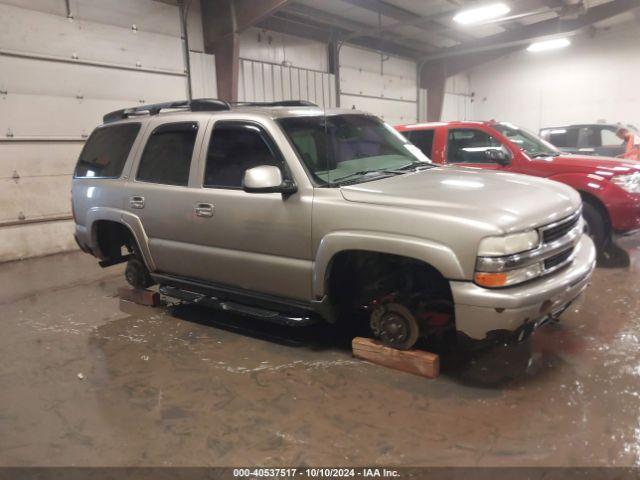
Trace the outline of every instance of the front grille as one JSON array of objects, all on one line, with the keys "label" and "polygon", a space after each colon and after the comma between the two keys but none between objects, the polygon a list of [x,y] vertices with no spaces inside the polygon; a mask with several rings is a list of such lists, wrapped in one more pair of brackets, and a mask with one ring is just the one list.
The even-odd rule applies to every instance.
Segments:
[{"label": "front grille", "polygon": [[573,251],[573,247],[560,253],[548,258],[544,262],[544,266],[545,270],[551,269],[563,263],[570,258]]},{"label": "front grille", "polygon": [[574,228],[579,221],[580,217],[581,216],[577,215],[575,217],[565,222],[542,231],[542,235],[543,243],[550,243],[562,237],[567,234],[570,230]]}]

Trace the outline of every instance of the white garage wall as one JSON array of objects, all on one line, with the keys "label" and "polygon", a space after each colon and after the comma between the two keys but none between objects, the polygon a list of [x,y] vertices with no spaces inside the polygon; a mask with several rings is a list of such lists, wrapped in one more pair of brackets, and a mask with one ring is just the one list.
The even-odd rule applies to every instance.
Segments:
[{"label": "white garage wall", "polygon": [[391,124],[411,123],[417,121],[417,102],[416,63],[411,61],[392,56],[381,57],[380,53],[345,45],[340,49],[340,104],[342,108],[354,108],[378,115]]},{"label": "white garage wall", "polygon": [[602,119],[609,122],[640,123],[640,95],[638,91],[638,79],[640,75],[640,63],[637,58],[640,47],[640,30],[635,22],[630,28],[602,33],[593,38],[583,37],[575,38],[571,46],[562,50],[534,53],[523,51],[474,69],[470,73],[471,88],[476,94],[474,105],[475,115],[478,119],[498,119],[511,122],[536,131],[542,127],[573,123],[591,123]]},{"label": "white garage wall", "polygon": [[[0,0],[0,261],[46,254],[75,248],[70,217],[70,180],[76,159],[86,137],[108,111],[132,105],[187,97],[178,7],[151,0],[73,0],[69,2],[72,18],[68,18],[64,0]],[[194,51],[191,58],[197,75],[193,90],[210,97],[214,86],[204,70],[211,68],[212,58]],[[197,32],[190,42],[197,47],[202,45],[201,31]],[[197,2],[190,16],[198,15]],[[190,24],[199,24],[191,17]]]}]

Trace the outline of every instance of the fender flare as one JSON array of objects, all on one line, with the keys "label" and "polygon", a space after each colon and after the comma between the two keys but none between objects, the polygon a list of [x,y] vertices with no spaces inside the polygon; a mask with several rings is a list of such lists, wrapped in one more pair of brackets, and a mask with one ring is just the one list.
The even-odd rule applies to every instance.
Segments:
[{"label": "fender flare", "polygon": [[453,251],[447,246],[425,239],[371,231],[339,231],[328,234],[321,240],[316,254],[312,279],[312,290],[315,298],[323,298],[327,293],[327,276],[332,260],[338,253],[353,250],[392,254],[422,261],[430,265],[441,273],[445,279],[465,279],[465,274],[459,260]]},{"label": "fender flare", "polygon": [[608,187],[610,183],[608,179],[594,173],[561,173],[547,177],[545,178],[559,182],[571,187],[581,193],[581,192],[589,194],[595,197],[604,205],[607,203],[602,199],[602,194]]},{"label": "fender flare", "polygon": [[90,231],[92,247],[95,251],[99,252],[98,244],[96,236],[95,222],[103,220],[110,221],[120,224],[127,228],[131,233],[139,248],[147,269],[151,272],[155,271],[156,269],[149,247],[149,240],[145,230],[139,217],[129,212],[114,208],[106,207],[92,207],[87,214],[87,230]]}]

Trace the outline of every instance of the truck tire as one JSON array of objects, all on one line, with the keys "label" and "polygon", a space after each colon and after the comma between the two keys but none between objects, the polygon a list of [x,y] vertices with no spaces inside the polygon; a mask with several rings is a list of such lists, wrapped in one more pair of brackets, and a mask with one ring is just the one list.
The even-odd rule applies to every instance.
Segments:
[{"label": "truck tire", "polygon": [[149,272],[143,262],[139,258],[135,257],[128,261],[125,271],[125,278],[130,285],[137,289],[145,289],[151,286],[155,283],[150,276]]},{"label": "truck tire", "polygon": [[593,241],[596,247],[599,256],[601,256],[608,245],[610,236],[608,229],[607,223],[600,210],[591,204],[584,201],[583,206],[583,214],[586,224],[586,233]]}]

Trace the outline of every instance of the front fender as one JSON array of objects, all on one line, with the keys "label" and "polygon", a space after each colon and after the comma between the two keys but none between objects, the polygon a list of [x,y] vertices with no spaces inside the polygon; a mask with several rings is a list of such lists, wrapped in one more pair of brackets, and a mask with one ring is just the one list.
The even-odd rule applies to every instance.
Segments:
[{"label": "front fender", "polygon": [[416,259],[427,263],[436,269],[447,279],[465,279],[464,271],[459,260],[453,251],[444,245],[420,238],[378,232],[362,231],[340,231],[328,234],[321,241],[315,257],[312,285],[314,298],[323,298],[326,294],[326,279],[330,263],[336,254],[351,250],[368,251],[392,254]]},{"label": "front fender", "polygon": [[129,212],[114,208],[106,207],[93,207],[88,211],[86,219],[87,232],[91,232],[91,246],[95,253],[99,251],[96,235],[95,222],[101,220],[112,221],[123,225],[128,228],[135,240],[139,248],[144,261],[149,271],[155,271],[155,265],[149,249],[149,244],[148,237],[141,222],[139,217]]},{"label": "front fender", "polygon": [[573,188],[576,190],[588,193],[596,197],[604,204],[606,203],[602,196],[609,184],[609,179],[596,174],[578,173],[564,173],[547,177],[547,179],[557,181]]}]

